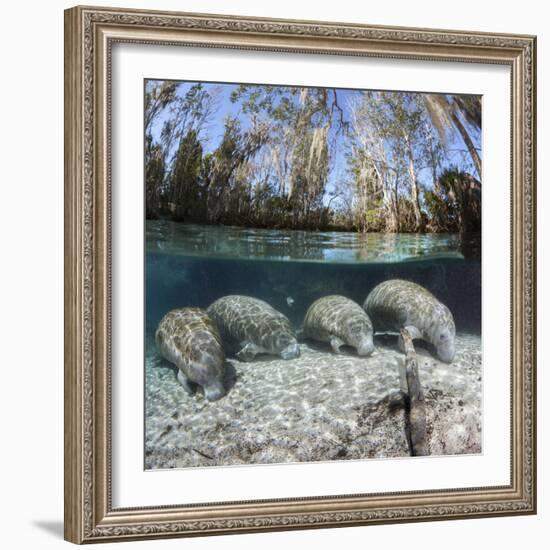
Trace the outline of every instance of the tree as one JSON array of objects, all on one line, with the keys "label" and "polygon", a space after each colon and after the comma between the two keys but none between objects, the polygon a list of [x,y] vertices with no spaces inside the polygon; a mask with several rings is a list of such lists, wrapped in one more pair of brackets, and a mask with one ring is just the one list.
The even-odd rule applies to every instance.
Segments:
[{"label": "tree", "polygon": [[206,209],[208,222],[220,223],[229,217],[237,210],[241,201],[250,201],[250,195],[246,191],[245,186],[239,184],[243,180],[235,177],[238,167],[242,170],[244,165],[256,154],[268,138],[267,128],[263,124],[258,125],[247,132],[243,132],[237,118],[227,118],[225,124],[225,131],[221,142],[209,161],[210,170],[205,176],[208,188]]},{"label": "tree", "polygon": [[176,97],[176,91],[177,85],[175,82],[165,81],[148,81],[145,93],[145,133],[150,135],[151,131],[151,127],[154,121],[161,111],[165,109],[168,105],[174,101]]},{"label": "tree", "polygon": [[[424,221],[421,209],[419,171],[426,165],[426,152],[422,145],[425,141],[423,133],[425,126],[425,110],[419,100],[418,94],[387,92],[367,92],[361,93],[361,99],[350,106],[354,137],[350,167],[361,193],[366,193],[370,200],[380,203],[381,195],[383,199],[380,215],[390,215],[386,230],[397,231],[403,229],[399,216],[404,205],[410,205],[414,216],[414,223],[404,229],[417,231],[423,229]],[[408,202],[404,202],[400,197],[402,183],[407,183],[408,193]],[[366,209],[373,208],[371,203]]]},{"label": "tree", "polygon": [[200,83],[193,84],[183,93],[187,84],[167,81],[147,81],[145,95],[145,135],[146,139],[145,158],[146,188],[146,216],[156,217],[165,211],[181,220],[190,213],[185,213],[186,207],[182,201],[189,199],[186,195],[195,184],[191,182],[191,175],[188,171],[192,169],[197,173],[201,170],[195,166],[195,152],[191,151],[191,158],[186,160],[185,155],[191,146],[190,140],[200,144],[201,137],[217,109],[220,91],[219,87],[205,87]]},{"label": "tree", "polygon": [[383,132],[388,139],[394,158],[394,162],[399,165],[403,162],[406,163],[409,186],[415,221],[414,230],[419,231],[423,226],[420,204],[420,194],[417,165],[417,145],[421,135],[422,119],[422,110],[419,108],[417,94],[394,93],[382,92],[381,97],[384,104],[382,119],[386,124]]},{"label": "tree", "polygon": [[457,130],[468,150],[475,168],[479,177],[481,176],[481,159],[470,132],[467,125],[475,132],[479,133],[481,129],[481,98],[478,96],[466,96],[435,94],[422,94],[433,124],[439,133],[440,137],[443,142],[447,142],[447,132],[453,128]]},{"label": "tree", "polygon": [[160,144],[153,144],[151,135],[146,135],[145,166],[145,181],[146,203],[146,218],[157,218],[159,214],[159,198],[161,193],[165,172],[164,156]]},{"label": "tree", "polygon": [[192,131],[194,131],[198,139],[203,138],[202,134],[215,114],[219,107],[220,87],[212,87],[206,88],[203,83],[192,84],[184,95],[176,94],[175,99],[168,105],[169,111],[168,116],[164,122],[161,133],[161,139],[170,164],[176,154],[175,145],[180,143],[181,139]]},{"label": "tree", "polygon": [[[229,98],[236,106],[225,105],[227,115],[221,137],[208,136],[221,99],[219,86],[202,83],[172,83],[155,81],[146,85],[145,142],[147,217],[165,216],[188,222],[232,224],[246,226],[326,229],[330,227],[383,232],[464,230],[475,225],[479,181],[467,174],[481,168],[477,144],[481,123],[481,104],[478,97],[294,87],[253,85],[234,86]],[[467,144],[456,156],[456,141],[461,139]],[[454,163],[458,174],[452,177],[446,173]]]},{"label": "tree", "polygon": [[295,137],[292,155],[292,166],[290,176],[290,186],[288,196],[293,212],[294,225],[310,224],[322,208],[322,202],[329,170],[329,158],[328,135],[330,127],[330,121],[326,103],[326,90],[302,88],[300,95],[300,106],[292,123]]},{"label": "tree", "polygon": [[145,118],[144,122],[145,130],[145,175],[146,213],[147,218],[158,217],[160,209],[159,203],[166,171],[165,155],[161,144],[153,140],[152,127],[159,114],[176,98],[176,84],[172,82],[156,81],[148,81],[145,92]]},{"label": "tree", "polygon": [[202,146],[198,138],[196,131],[192,129],[186,135],[181,138],[170,175],[168,195],[170,203],[170,209],[175,219],[185,221],[194,220],[196,215],[195,209],[201,200],[201,192],[199,180],[202,161]]},{"label": "tree", "polygon": [[394,232],[399,230],[398,209],[398,180],[396,168],[389,164],[384,143],[384,133],[382,128],[378,126],[370,115],[371,110],[377,106],[370,102],[375,100],[362,95],[350,101],[349,106],[351,121],[351,133],[347,158],[349,171],[352,179],[353,195],[352,201],[355,219],[355,225],[362,231],[382,230]]},{"label": "tree", "polygon": [[[267,189],[284,199],[277,204],[285,206],[285,211],[291,210],[290,223],[296,227],[315,224],[322,214],[323,208],[323,199],[330,168],[330,151],[329,136],[334,120],[341,112],[336,91],[322,88],[310,88],[259,86],[248,86],[242,85],[232,94],[232,101],[240,102],[244,113],[248,113],[252,120],[260,120],[268,128],[270,137],[269,142],[266,146],[268,153],[263,155],[262,176],[259,181],[263,187],[263,196],[268,196]],[[269,168],[264,162],[268,160],[272,162]]]},{"label": "tree", "polygon": [[431,231],[466,232],[477,232],[481,230],[481,183],[471,175],[462,171],[455,166],[444,171],[439,178],[437,190],[426,194],[426,201],[430,216]]}]

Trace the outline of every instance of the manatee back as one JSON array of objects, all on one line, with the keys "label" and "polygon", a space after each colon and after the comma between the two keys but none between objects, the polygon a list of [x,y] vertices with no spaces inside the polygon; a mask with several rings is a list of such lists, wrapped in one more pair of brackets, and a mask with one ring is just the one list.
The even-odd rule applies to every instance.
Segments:
[{"label": "manatee back", "polygon": [[280,351],[296,338],[290,322],[287,317],[262,300],[248,296],[233,295],[220,298],[210,305],[207,311],[219,328],[222,338],[232,343],[240,343],[249,341],[265,349],[276,353]]},{"label": "manatee back", "polygon": [[344,296],[334,295],[323,297],[315,301],[309,308],[304,319],[304,336],[311,338],[325,340],[332,334],[344,338],[347,336],[347,329],[353,325],[361,327],[367,331],[372,331],[372,324],[367,314],[358,304]]},{"label": "manatee back", "polygon": [[380,283],[370,292],[363,306],[373,323],[376,331],[396,331],[407,325],[419,326],[426,317],[432,317],[432,311],[440,302],[425,288],[413,282],[399,279],[394,279]]},{"label": "manatee back", "polygon": [[204,311],[198,308],[181,308],[168,312],[160,322],[155,335],[157,347],[162,356],[169,361],[180,367],[192,364],[200,364],[206,356],[210,359],[209,364],[223,364],[224,356],[222,340],[216,325]]}]

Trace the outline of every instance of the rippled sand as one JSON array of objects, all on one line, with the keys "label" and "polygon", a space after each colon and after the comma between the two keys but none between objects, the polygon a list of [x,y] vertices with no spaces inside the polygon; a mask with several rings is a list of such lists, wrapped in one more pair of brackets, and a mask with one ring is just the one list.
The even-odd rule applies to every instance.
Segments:
[{"label": "rippled sand", "polygon": [[[404,355],[397,350],[395,337],[376,338],[377,350],[369,358],[360,358],[352,354],[334,355],[327,347],[301,343],[301,358],[289,361],[263,356],[250,364],[228,359],[227,383],[232,386],[227,396],[212,404],[205,400],[200,390],[190,397],[177,382],[175,369],[157,355],[154,344],[149,342],[146,369],[145,463],[147,469],[318,461],[409,456],[403,395],[404,383]],[[419,374],[426,398],[428,432],[431,455],[481,453],[481,397],[482,391],[481,340],[478,335],[461,334],[457,336],[455,361],[450,365],[438,361],[425,349],[417,345]]]}]

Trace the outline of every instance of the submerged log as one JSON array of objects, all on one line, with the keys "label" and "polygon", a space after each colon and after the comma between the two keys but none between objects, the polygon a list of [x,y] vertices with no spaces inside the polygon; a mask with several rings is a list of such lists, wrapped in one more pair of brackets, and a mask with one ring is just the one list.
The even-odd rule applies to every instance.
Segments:
[{"label": "submerged log", "polygon": [[418,370],[417,358],[412,338],[407,329],[401,329],[401,335],[406,355],[405,363],[406,379],[408,391],[408,423],[411,452],[412,456],[425,456],[430,454],[429,449],[429,443],[427,435],[426,415],[424,395],[419,377]]}]

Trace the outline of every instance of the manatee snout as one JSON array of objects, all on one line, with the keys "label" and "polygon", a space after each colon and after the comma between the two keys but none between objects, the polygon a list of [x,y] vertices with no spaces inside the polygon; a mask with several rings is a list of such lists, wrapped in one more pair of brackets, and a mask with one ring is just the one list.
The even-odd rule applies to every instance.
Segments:
[{"label": "manatee snout", "polygon": [[286,360],[300,357],[300,348],[298,343],[297,342],[293,342],[283,349],[280,354],[281,357]]},{"label": "manatee snout", "polygon": [[455,355],[455,348],[454,341],[449,341],[436,347],[437,356],[443,361],[447,363],[451,363],[454,359]]},{"label": "manatee snout", "polygon": [[194,365],[194,371],[196,374],[196,380],[203,388],[205,398],[209,401],[215,401],[225,396],[227,392],[223,382],[225,371],[224,364],[226,360],[222,351],[214,348],[207,351],[211,353],[203,353],[200,362]]},{"label": "manatee snout", "polygon": [[203,386],[205,398],[209,401],[216,401],[220,399],[226,395],[227,391],[223,385],[222,381],[216,381],[206,386]]},{"label": "manatee snout", "polygon": [[372,354],[374,350],[374,345],[372,335],[368,336],[365,336],[361,341],[356,347],[357,353],[360,356],[368,356]]},{"label": "manatee snout", "polygon": [[435,346],[438,358],[444,362],[450,363],[454,360],[455,354],[455,334],[454,323],[451,327],[447,326],[443,326],[436,331],[434,341],[432,341]]},{"label": "manatee snout", "polygon": [[359,325],[356,320],[352,318],[348,323],[347,332],[347,337],[344,338],[347,344],[355,348],[358,355],[361,356],[368,356],[372,354],[374,350],[373,335],[373,330],[369,325],[363,322],[362,321]]}]

